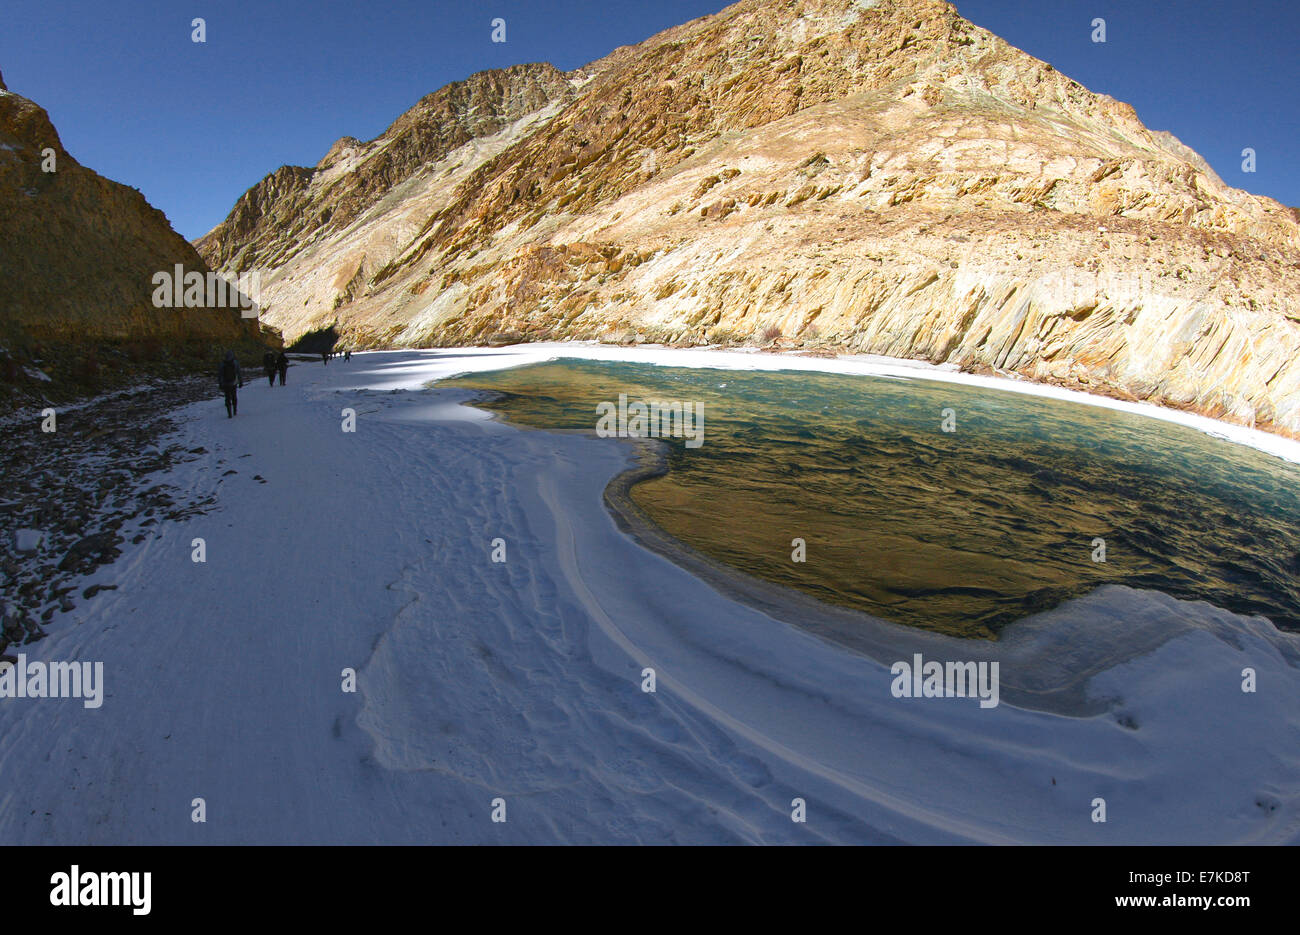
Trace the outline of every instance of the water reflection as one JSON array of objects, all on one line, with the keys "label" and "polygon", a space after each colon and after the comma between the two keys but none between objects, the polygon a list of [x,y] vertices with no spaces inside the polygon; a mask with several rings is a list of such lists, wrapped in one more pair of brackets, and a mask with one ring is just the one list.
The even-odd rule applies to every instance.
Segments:
[{"label": "water reflection", "polygon": [[[695,549],[744,571],[900,623],[966,636],[989,636],[1007,623],[1108,582],[1157,589],[1182,599],[1201,599],[1238,613],[1262,614],[1284,629],[1300,630],[1300,596],[1294,582],[1300,567],[1300,470],[1275,458],[1180,426],[1095,407],[954,384],[794,372],[747,372],[675,368],[621,362],[563,361],[459,378],[449,383],[501,393],[486,405],[515,422],[545,428],[594,429],[597,402],[628,398],[703,401],[707,415],[705,443],[695,450],[671,441],[670,473],[636,485],[631,498],[658,526]],[[807,562],[792,562],[792,539],[807,542]],[[957,431],[941,432],[942,410],[952,408]],[[1105,539],[1106,563],[1092,561],[1096,538]]]}]

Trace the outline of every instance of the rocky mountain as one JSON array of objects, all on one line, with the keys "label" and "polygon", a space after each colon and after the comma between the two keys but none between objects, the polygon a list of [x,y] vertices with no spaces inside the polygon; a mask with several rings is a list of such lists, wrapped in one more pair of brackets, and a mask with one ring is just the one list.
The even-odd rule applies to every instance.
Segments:
[{"label": "rocky mountain", "polygon": [[[301,256],[308,243],[346,230],[358,214],[385,199],[394,208],[422,189],[446,187],[436,180],[414,176],[471,141],[494,134],[553,103],[569,100],[575,92],[569,81],[553,67],[544,64],[515,66],[503,70],[481,73],[428,95],[395,121],[380,137],[366,144],[348,136],[338,140],[315,168],[284,166],[242,196],[225,222],[197,242],[210,262],[247,269],[284,266]],[[400,185],[407,189],[391,197]]]},{"label": "rocky mountain", "polygon": [[570,338],[691,344],[740,343],[877,353],[943,362],[1181,407],[1294,435],[1300,432],[1300,228],[1295,210],[1230,187],[1172,134],[1147,130],[1130,106],[1089,90],[968,21],[942,0],[744,0],[568,74],[541,65],[487,72],[428,96],[371,144],[341,139],[314,169],[283,167],[242,197],[229,218],[197,243],[207,260],[231,269],[264,268],[266,318],[292,336],[333,324],[356,346],[420,346]]},{"label": "rocky mountain", "polygon": [[[122,371],[149,358],[183,353],[203,357],[216,344],[231,346],[260,339],[257,319],[242,319],[238,310],[207,308],[156,308],[154,303],[155,273],[181,271],[207,274],[209,269],[192,245],[174,231],[162,213],[149,205],[139,191],[104,178],[79,164],[64,148],[44,108],[8,89],[0,78],[0,291],[0,385],[11,393],[33,379],[40,385],[66,380],[93,389],[100,370]],[[111,357],[131,358],[117,367]]]}]

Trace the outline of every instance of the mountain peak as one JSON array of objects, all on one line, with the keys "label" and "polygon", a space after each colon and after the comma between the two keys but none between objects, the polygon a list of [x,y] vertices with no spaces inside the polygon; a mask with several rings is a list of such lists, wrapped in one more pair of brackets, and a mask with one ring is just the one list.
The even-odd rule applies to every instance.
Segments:
[{"label": "mountain peak", "polygon": [[367,143],[347,135],[337,140],[314,168],[282,167],[242,195],[226,220],[195,242],[200,250],[218,264],[235,263],[243,267],[283,263],[308,241],[342,229],[387,192],[470,141],[490,137],[552,104],[572,99],[576,83],[548,63],[535,63],[479,72],[423,96],[380,135]]}]

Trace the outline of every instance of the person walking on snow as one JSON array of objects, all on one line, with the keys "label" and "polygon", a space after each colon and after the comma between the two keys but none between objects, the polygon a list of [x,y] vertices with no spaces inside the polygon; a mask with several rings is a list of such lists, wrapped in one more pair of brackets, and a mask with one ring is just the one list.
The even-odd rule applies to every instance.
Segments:
[{"label": "person walking on snow", "polygon": [[243,384],[242,371],[233,351],[228,349],[219,370],[219,386],[224,395],[228,418],[233,418],[237,413],[237,387],[242,388]]},{"label": "person walking on snow", "polygon": [[263,356],[263,361],[264,371],[268,379],[270,387],[274,385],[274,381],[276,370],[276,361],[275,354],[268,349]]},{"label": "person walking on snow", "polygon": [[285,386],[285,380],[288,364],[287,357],[282,349],[277,356],[275,360],[276,366],[279,376],[279,381],[281,386]]}]

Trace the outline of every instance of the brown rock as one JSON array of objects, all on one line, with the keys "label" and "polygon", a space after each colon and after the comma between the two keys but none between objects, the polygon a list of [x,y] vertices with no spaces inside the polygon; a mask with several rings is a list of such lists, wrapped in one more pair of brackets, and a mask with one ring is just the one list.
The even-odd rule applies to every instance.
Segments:
[{"label": "brown rock", "polygon": [[[5,298],[0,336],[44,348],[47,355],[59,344],[79,345],[106,354],[105,341],[146,343],[153,353],[193,340],[229,342],[258,334],[256,321],[242,320],[236,310],[154,308],[152,275],[180,264],[184,270],[207,273],[208,268],[193,247],[172,229],[164,214],[148,204],[140,192],[102,177],[82,166],[65,150],[45,111],[34,102],[0,87],[0,244],[0,294]],[[53,151],[54,171],[44,171],[47,151]],[[99,366],[92,352],[87,368]]]}]

